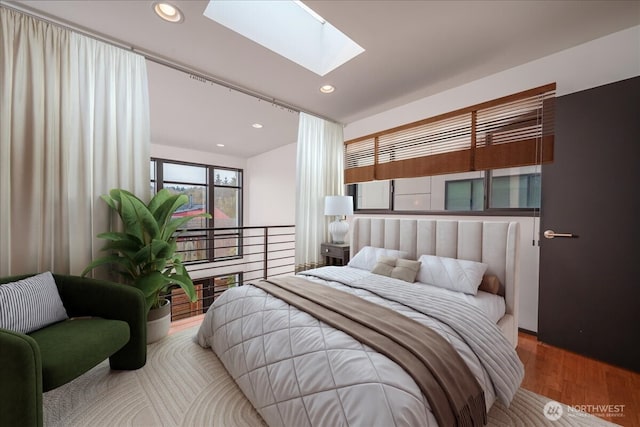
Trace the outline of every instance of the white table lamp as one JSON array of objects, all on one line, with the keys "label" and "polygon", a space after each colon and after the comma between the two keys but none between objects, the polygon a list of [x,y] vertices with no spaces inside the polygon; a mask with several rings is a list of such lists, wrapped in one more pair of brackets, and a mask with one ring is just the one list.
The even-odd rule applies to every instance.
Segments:
[{"label": "white table lamp", "polygon": [[332,243],[342,244],[345,243],[345,237],[349,230],[349,226],[347,222],[342,219],[342,216],[353,214],[353,200],[352,196],[325,196],[325,209],[324,214],[327,216],[335,216],[337,219],[329,224],[329,229],[332,239]]}]

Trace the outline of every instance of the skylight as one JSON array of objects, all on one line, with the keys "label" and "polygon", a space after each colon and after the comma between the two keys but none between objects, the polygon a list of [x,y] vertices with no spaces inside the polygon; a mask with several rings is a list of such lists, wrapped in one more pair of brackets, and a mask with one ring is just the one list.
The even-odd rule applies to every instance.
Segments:
[{"label": "skylight", "polygon": [[203,14],[207,17],[321,76],[325,75],[363,52],[363,48],[300,1],[282,1],[210,0]]}]

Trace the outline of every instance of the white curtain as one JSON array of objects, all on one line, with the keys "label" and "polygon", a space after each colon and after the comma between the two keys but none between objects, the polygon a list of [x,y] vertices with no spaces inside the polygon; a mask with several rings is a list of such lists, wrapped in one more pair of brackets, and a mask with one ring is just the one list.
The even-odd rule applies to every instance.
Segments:
[{"label": "white curtain", "polygon": [[50,270],[58,273],[79,274],[90,261],[100,255],[101,241],[94,236],[110,228],[109,208],[99,197],[115,187],[125,188],[143,198],[149,198],[150,127],[146,65],[143,57],[0,6],[0,277],[18,274]]},{"label": "white curtain", "polygon": [[300,113],[297,148],[297,166],[296,170],[297,180],[296,215],[296,271],[313,267],[322,262],[322,256],[320,252],[320,244],[328,240],[328,224],[333,219],[324,216],[324,198],[328,195],[344,195],[344,185],[343,129],[341,124],[329,122],[308,114]]}]

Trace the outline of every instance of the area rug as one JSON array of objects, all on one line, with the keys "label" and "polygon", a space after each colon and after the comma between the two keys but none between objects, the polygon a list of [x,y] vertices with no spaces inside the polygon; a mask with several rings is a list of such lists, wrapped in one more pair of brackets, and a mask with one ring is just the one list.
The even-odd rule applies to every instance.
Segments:
[{"label": "area rug", "polygon": [[[145,367],[136,371],[110,371],[107,360],[72,382],[44,394],[44,426],[120,427],[189,426],[251,427],[267,425],[244,396],[211,350],[202,348],[193,341],[197,326],[168,337],[148,347],[148,360]],[[573,411],[565,405],[548,404],[551,400],[520,388],[508,410],[498,402],[490,410],[488,426],[608,426],[614,425],[590,415]]]}]

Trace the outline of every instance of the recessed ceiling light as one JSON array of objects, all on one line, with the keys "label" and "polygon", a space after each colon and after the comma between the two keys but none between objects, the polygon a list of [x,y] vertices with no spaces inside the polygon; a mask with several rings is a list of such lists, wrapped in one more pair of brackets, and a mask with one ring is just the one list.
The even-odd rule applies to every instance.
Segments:
[{"label": "recessed ceiling light", "polygon": [[215,145],[218,147],[223,147],[226,145],[219,143]]},{"label": "recessed ceiling light", "polygon": [[175,6],[169,3],[165,2],[154,2],[153,5],[154,12],[161,18],[166,21],[174,23],[178,23],[183,21],[183,15],[181,11]]},{"label": "recessed ceiling light", "polygon": [[263,126],[263,125],[259,123],[256,123],[252,124],[252,127],[258,129],[262,128]]},{"label": "recessed ceiling light", "polygon": [[335,87],[331,85],[325,85],[320,88],[320,90],[321,92],[326,94],[331,93],[335,90]]}]

